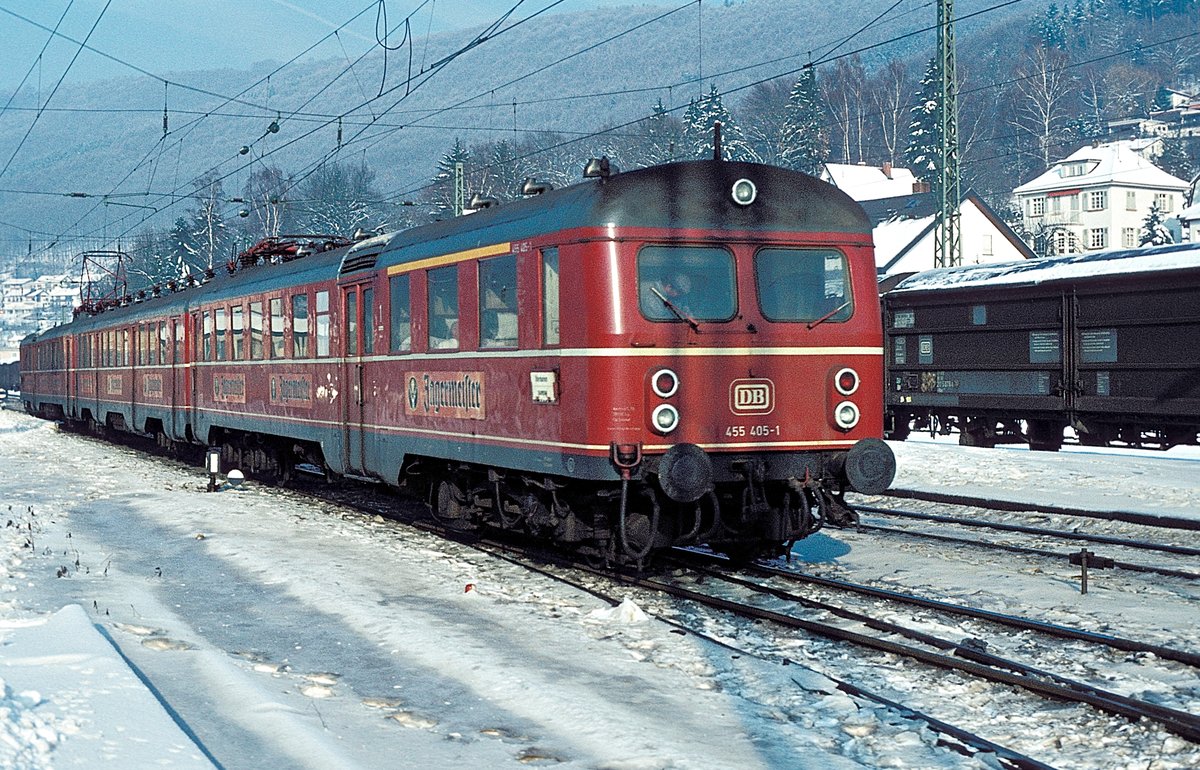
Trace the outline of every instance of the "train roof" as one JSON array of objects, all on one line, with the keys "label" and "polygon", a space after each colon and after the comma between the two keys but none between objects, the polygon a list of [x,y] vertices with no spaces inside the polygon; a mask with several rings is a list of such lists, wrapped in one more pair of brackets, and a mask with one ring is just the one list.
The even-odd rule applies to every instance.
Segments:
[{"label": "train roof", "polygon": [[1095,278],[1099,280],[1135,274],[1149,274],[1167,271],[1200,270],[1200,243],[1184,243],[1138,249],[1106,251],[982,265],[935,269],[918,273],[902,281],[891,290],[890,294],[918,291],[942,291],[997,286],[1030,286],[1050,283],[1077,282]]},{"label": "train roof", "polygon": [[[278,264],[251,266],[230,273],[218,268],[214,278],[202,284],[107,310],[93,316],[81,315],[72,322],[38,334],[35,339],[50,339],[66,332],[88,331],[182,312],[222,297],[332,279],[351,274],[575,228],[606,226],[759,232],[843,233],[869,237],[872,225],[861,206],[833,185],[799,172],[761,164],[709,160],[679,162],[614,174],[440,222],[374,237],[343,247]],[[750,179],[758,190],[754,202],[744,207],[733,200],[732,187],[740,179]]]},{"label": "train roof", "polygon": [[[834,186],[799,172],[761,164],[721,161],[685,161],[620,173],[486,209],[473,214],[392,234],[380,248],[378,266],[389,266],[568,229],[606,226],[764,232],[781,231],[869,234],[872,226],[859,204]],[[758,190],[756,200],[748,206],[738,205],[731,196],[734,183],[741,179],[750,179]],[[343,271],[354,262],[349,253]]]}]

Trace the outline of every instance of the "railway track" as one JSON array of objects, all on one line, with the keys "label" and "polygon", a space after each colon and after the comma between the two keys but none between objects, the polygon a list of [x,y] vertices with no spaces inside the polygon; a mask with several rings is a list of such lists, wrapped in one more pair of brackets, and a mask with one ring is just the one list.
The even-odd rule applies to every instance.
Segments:
[{"label": "railway track", "polygon": [[971,507],[1010,512],[1032,512],[1098,519],[1172,529],[1200,531],[1200,519],[1185,519],[1135,512],[1110,510],[1106,511],[997,500],[960,494],[951,494],[899,489],[887,491],[886,497],[945,504],[964,507]]},{"label": "railway track", "polygon": [[[734,599],[665,578],[614,573],[579,563],[567,563],[536,546],[515,545],[505,539],[450,530],[424,518],[418,504],[397,506],[396,498],[362,486],[346,487],[321,483],[300,485],[305,491],[373,516],[379,515],[456,540],[568,582],[616,604],[619,589],[631,587],[652,593],[644,603],[654,604],[653,596],[671,596],[677,606],[703,607],[708,612],[764,623],[788,633],[800,633],[823,640],[831,651],[851,645],[887,660],[907,659],[932,668],[997,683],[996,698],[1011,697],[1004,691],[1018,687],[1048,699],[1069,701],[1130,720],[1153,722],[1156,728],[1141,724],[1134,729],[1166,731],[1200,744],[1200,719],[1185,710],[1128,697],[995,654],[985,645],[948,639],[845,608],[821,609],[791,591],[754,585],[743,577],[720,574],[711,561],[702,567],[688,567],[686,580],[715,582],[720,580],[727,590],[757,596],[757,601]],[[982,752],[993,755],[1003,767],[1047,769],[1052,766],[1037,758],[1037,747],[1011,740],[1009,735],[987,737],[987,726],[936,713],[943,704],[914,702],[896,694],[905,690],[888,684],[888,678],[867,673],[871,667],[889,669],[887,664],[856,663],[861,654],[848,656],[856,661],[855,670],[843,673],[838,663],[847,659],[846,652],[832,653],[819,672],[837,683],[839,691],[886,706],[904,717],[919,720],[944,737],[944,744],[969,755]],[[787,647],[732,645],[727,635],[705,631],[706,621],[690,622],[684,609],[673,612],[657,612],[659,618],[735,651],[788,665],[811,666],[811,660],[797,661],[787,656]],[[1137,654],[1156,655],[1194,668],[1196,661],[1190,652],[1137,644],[1133,640],[1099,639],[1100,635],[1073,629],[1067,636]],[[822,611],[836,620],[820,621],[798,615]],[[974,617],[999,623],[1003,621],[979,609]],[[754,566],[750,571],[777,577],[768,567]],[[813,585],[829,580],[804,576]],[[1113,731],[1120,731],[1119,722],[1107,722]],[[929,673],[918,673],[918,681],[927,680]],[[555,565],[548,570],[534,561]],[[1036,621],[1023,621],[1044,631]]]},{"label": "railway track", "polygon": [[[1178,543],[1180,534],[1192,531],[1187,527],[1136,524],[1143,529],[1155,528],[1163,537],[1156,541],[1046,526],[1010,523],[969,516],[915,511],[892,507],[857,504],[854,508],[861,514],[868,514],[872,517],[897,520],[900,526],[889,526],[872,520],[860,521],[859,530],[893,536],[900,536],[1004,551],[1059,561],[1070,558],[1078,550],[1074,545],[1103,546],[1132,554],[1152,554],[1159,557],[1158,563],[1151,564],[1120,558],[1114,559],[1112,566],[1132,572],[1145,573],[1189,580],[1200,580],[1200,571],[1195,566],[1200,555],[1200,548]],[[1005,542],[953,533],[955,529],[974,531],[987,530],[1032,539],[1032,543]],[[1044,547],[1047,541],[1058,541],[1072,545],[1071,550],[1057,551]],[[1072,515],[1063,508],[1043,515],[1067,517]],[[985,507],[985,510],[1011,510],[1002,503],[1003,507]],[[935,500],[951,509],[959,506],[955,503],[944,503]],[[1171,519],[1172,523],[1181,521],[1187,526],[1191,521]],[[932,532],[925,525],[937,527]],[[1122,519],[1106,519],[1128,523]],[[1173,538],[1177,542],[1163,542]]]},{"label": "railway track", "polygon": [[[783,611],[694,589],[662,577],[615,572],[546,552],[541,546],[517,543],[507,538],[452,531],[418,516],[403,516],[403,522],[446,536],[583,590],[618,605],[617,587],[632,587],[752,621],[765,621],[772,626],[866,649],[1000,685],[1019,688],[1043,698],[1076,703],[1133,721],[1145,719],[1188,741],[1200,743],[1200,719],[1187,711],[1131,697],[990,652],[987,643],[954,641],[842,607],[816,601],[728,573],[714,566],[725,562],[721,558],[689,551],[679,565],[693,578],[720,581],[741,591],[792,605],[791,611]],[[859,586],[860,594],[929,607],[1022,630],[1034,630],[1051,637],[1085,642],[1129,653],[1152,655],[1190,667],[1200,666],[1200,654],[1077,629]],[[980,734],[979,730],[953,724],[919,707],[898,702],[876,687],[852,681],[853,677],[822,671],[823,675],[833,678],[841,691],[877,703],[918,721],[945,736],[945,742],[965,753],[993,753],[1004,766],[1018,768],[1047,768],[1051,765]],[[710,639],[738,653],[763,657],[754,651],[709,634],[695,624],[660,614],[659,618],[678,626],[681,630]],[[829,586],[842,583],[755,564],[746,570],[760,575]],[[838,619],[834,623],[797,616],[795,609],[825,612]],[[785,657],[770,654],[767,658],[788,665],[805,665]],[[375,514],[382,510],[374,503],[363,510]],[[341,503],[361,507],[338,496]],[[846,624],[861,626],[865,631],[855,630]]]}]

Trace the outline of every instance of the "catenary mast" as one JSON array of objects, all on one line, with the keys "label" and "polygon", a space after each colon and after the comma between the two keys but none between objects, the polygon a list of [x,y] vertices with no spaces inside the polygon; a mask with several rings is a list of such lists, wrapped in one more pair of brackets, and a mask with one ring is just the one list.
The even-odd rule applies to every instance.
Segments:
[{"label": "catenary mast", "polygon": [[940,136],[940,149],[935,190],[939,204],[938,221],[934,246],[934,267],[947,267],[961,264],[961,251],[959,209],[961,199],[959,173],[957,103],[957,85],[955,59],[953,0],[938,0],[938,33],[939,67],[941,83]]}]

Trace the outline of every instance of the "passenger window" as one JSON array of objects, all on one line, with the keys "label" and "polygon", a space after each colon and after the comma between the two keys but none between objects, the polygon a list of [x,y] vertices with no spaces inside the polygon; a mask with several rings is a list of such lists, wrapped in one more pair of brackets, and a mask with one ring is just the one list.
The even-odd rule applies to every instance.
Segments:
[{"label": "passenger window", "polygon": [[243,307],[239,305],[231,308],[231,330],[233,346],[233,360],[240,360],[244,359],[245,345]]},{"label": "passenger window", "polygon": [[264,346],[263,306],[261,302],[251,302],[249,306],[250,336],[250,358],[257,360],[263,358]]},{"label": "passenger window", "polygon": [[270,299],[271,325],[272,353],[273,358],[285,358],[284,331],[285,323],[283,309],[283,302],[281,298]]},{"label": "passenger window", "polygon": [[755,255],[755,277],[760,309],[764,317],[771,321],[784,322],[811,322],[821,320],[829,322],[843,322],[851,317],[853,310],[846,259],[841,252],[831,249],[809,249],[765,248]]},{"label": "passenger window", "polygon": [[639,252],[637,261],[639,304],[643,316],[653,321],[729,321],[735,316],[737,307],[734,255],[727,249],[720,247],[674,246],[646,246]]},{"label": "passenger window", "polygon": [[354,291],[350,290],[345,295],[346,343],[346,354],[352,356],[358,355],[358,317],[357,296]]},{"label": "passenger window", "polygon": [[215,338],[214,345],[217,361],[225,360],[227,355],[226,346],[226,310],[223,308],[215,310]]},{"label": "passenger window", "polygon": [[330,355],[330,322],[329,291],[317,291],[316,296],[316,355],[322,357]]},{"label": "passenger window", "polygon": [[205,362],[213,360],[212,348],[213,332],[213,324],[212,315],[207,311],[203,312],[202,330],[202,358]]},{"label": "passenger window", "polygon": [[293,355],[297,358],[308,358],[308,297],[305,293],[292,296]]},{"label": "passenger window", "polygon": [[459,320],[458,305],[458,267],[454,265],[427,271],[428,295],[428,349],[453,349],[459,346],[458,333]]},{"label": "passenger window", "polygon": [[375,313],[374,306],[374,293],[372,288],[365,288],[362,293],[363,301],[363,349],[364,355],[372,355],[374,352],[374,342],[375,330],[374,317]]},{"label": "passenger window", "polygon": [[543,314],[543,344],[548,345],[560,345],[559,321],[560,317],[559,304],[560,300],[559,287],[559,260],[557,248],[550,248],[542,250],[542,292]]},{"label": "passenger window", "polygon": [[411,318],[410,285],[409,275],[404,274],[391,277],[390,282],[390,351],[395,352],[403,352],[411,350]]},{"label": "passenger window", "polygon": [[480,348],[517,347],[517,281],[516,254],[510,254],[479,262]]}]

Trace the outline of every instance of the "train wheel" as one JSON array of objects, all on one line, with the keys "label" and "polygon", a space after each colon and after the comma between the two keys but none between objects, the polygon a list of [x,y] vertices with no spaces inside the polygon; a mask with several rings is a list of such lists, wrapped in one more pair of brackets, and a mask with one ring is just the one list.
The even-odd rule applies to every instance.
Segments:
[{"label": "train wheel", "polygon": [[469,515],[469,509],[466,503],[466,497],[458,486],[448,479],[442,479],[436,485],[431,503],[431,511],[435,520],[444,525],[455,528],[465,528]]},{"label": "train wheel", "polygon": [[1031,420],[1028,424],[1028,430],[1029,446],[1031,451],[1057,451],[1061,448],[1063,440],[1063,430],[1061,426],[1052,420]]},{"label": "train wheel", "polygon": [[995,446],[996,438],[994,429],[988,424],[978,421],[968,420],[960,431],[959,442],[960,446],[991,448]]}]

